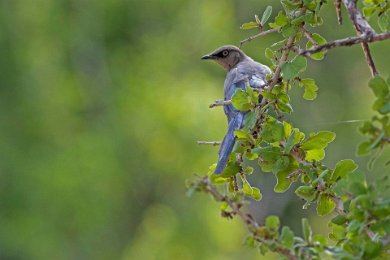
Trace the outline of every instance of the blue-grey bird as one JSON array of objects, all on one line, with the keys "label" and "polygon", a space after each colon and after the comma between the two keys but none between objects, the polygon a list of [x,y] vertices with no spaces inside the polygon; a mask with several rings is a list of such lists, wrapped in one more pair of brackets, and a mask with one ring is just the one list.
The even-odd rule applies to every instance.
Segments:
[{"label": "blue-grey bird", "polygon": [[[227,72],[227,73],[224,85],[224,100],[230,100],[238,88],[245,90],[245,86],[249,85],[253,88],[259,88],[264,86],[266,82],[266,75],[271,74],[271,70],[266,66],[255,61],[249,57],[241,50],[235,46],[227,45],[219,48],[214,51],[213,52],[202,57],[202,59],[209,59],[214,61],[221,65]],[[246,113],[237,110],[230,104],[224,106],[224,111],[227,117],[228,123],[228,130],[220,146],[218,162],[214,172],[216,174],[222,173],[228,163],[229,157],[234,145],[236,138],[234,131],[242,128]]]}]

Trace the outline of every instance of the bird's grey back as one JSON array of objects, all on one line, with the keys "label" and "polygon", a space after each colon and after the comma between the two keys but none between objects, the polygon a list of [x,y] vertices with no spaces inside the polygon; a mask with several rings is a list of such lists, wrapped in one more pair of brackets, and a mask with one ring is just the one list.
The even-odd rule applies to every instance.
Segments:
[{"label": "bird's grey back", "polygon": [[266,83],[266,75],[271,74],[271,70],[266,66],[254,61],[248,57],[237,64],[235,67],[228,71],[225,81],[224,85],[225,99],[230,99],[236,90],[231,88],[234,84],[241,81],[244,81],[252,87],[254,88],[258,88],[262,86]]}]

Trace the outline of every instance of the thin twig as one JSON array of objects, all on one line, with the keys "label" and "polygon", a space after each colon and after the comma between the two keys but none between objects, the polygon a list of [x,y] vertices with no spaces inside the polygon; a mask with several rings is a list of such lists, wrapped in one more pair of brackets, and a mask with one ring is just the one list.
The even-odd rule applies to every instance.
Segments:
[{"label": "thin twig", "polygon": [[[282,65],[286,62],[290,51],[294,44],[295,39],[295,35],[289,37],[286,44],[285,43],[285,47],[283,50],[281,58],[280,58],[277,66],[274,73],[268,88],[270,92],[272,90],[275,85],[279,82],[279,78],[281,73],[281,69]],[[304,15],[306,11],[306,8],[302,8],[301,10],[300,8],[299,16]],[[261,105],[263,105],[267,102],[266,99],[263,99]]]},{"label": "thin twig", "polygon": [[[350,18],[352,21],[354,25],[356,31],[359,36],[363,34],[370,36],[375,35],[375,32],[361,14],[356,4],[356,0],[343,0],[343,2],[348,11]],[[365,55],[366,61],[370,69],[372,76],[374,76],[378,74],[375,64],[371,55],[371,53],[367,42],[365,40],[361,43],[363,51]]]},{"label": "thin twig", "polygon": [[390,32],[387,32],[379,34],[371,35],[364,34],[359,36],[344,38],[345,39],[340,39],[321,45],[307,49],[300,50],[299,53],[301,55],[308,56],[314,53],[338,47],[351,46],[357,44],[363,43],[364,42],[369,43],[373,42],[382,41],[390,38]]},{"label": "thin twig", "polygon": [[[288,39],[284,49],[282,55],[276,68],[272,78],[268,87],[268,90],[271,91],[278,81],[281,73],[281,68],[283,64],[287,61],[288,55],[293,45],[295,40],[295,36],[290,36]],[[261,108],[262,107],[267,103],[267,99],[265,98],[263,98],[260,104]]]},{"label": "thin twig", "polygon": [[277,28],[270,29],[266,31],[263,31],[255,35],[249,37],[245,39],[240,42],[240,49],[244,43],[249,42],[254,39],[259,37],[267,35],[271,33],[276,32],[280,30],[280,27],[275,27]]},{"label": "thin twig", "polygon": [[206,191],[211,194],[214,198],[216,200],[222,202],[226,202],[230,207],[235,215],[238,215],[248,226],[251,231],[256,231],[259,227],[260,226],[254,219],[251,215],[242,211],[241,210],[241,204],[239,204],[234,201],[226,196],[222,195],[217,189],[215,186],[210,184],[207,176],[202,179],[202,183],[204,186]]},{"label": "thin twig", "polygon": [[[217,201],[222,202],[226,202],[232,210],[231,215],[236,215],[240,217],[244,221],[248,228],[251,233],[255,235],[259,239],[260,239],[257,235],[260,225],[250,214],[246,213],[241,210],[242,204],[238,203],[224,195],[220,193],[216,187],[210,183],[207,176],[200,180],[200,184],[201,183],[205,191],[211,195]],[[299,259],[291,251],[285,248],[281,247],[275,247],[275,251],[283,255],[289,259],[294,260]],[[260,243],[272,242],[270,241],[261,239]]]},{"label": "thin twig", "polygon": [[309,31],[303,26],[302,28],[304,35],[309,41],[313,43],[314,46],[317,46],[318,44],[312,37],[312,33]]},{"label": "thin twig", "polygon": [[337,20],[340,26],[342,24],[342,20],[341,7],[341,2],[343,1],[339,0],[334,0],[334,3],[336,11]]},{"label": "thin twig", "polygon": [[336,205],[335,209],[337,213],[341,215],[345,215],[346,213],[344,207],[344,205],[340,197],[339,197],[335,195],[335,196],[332,197],[332,198]]},{"label": "thin twig", "polygon": [[197,141],[197,144],[202,145],[208,145],[217,146],[221,144],[221,142],[219,141]]},{"label": "thin twig", "polygon": [[209,105],[209,108],[211,108],[219,106],[223,106],[231,104],[231,100],[215,100],[215,103]]}]

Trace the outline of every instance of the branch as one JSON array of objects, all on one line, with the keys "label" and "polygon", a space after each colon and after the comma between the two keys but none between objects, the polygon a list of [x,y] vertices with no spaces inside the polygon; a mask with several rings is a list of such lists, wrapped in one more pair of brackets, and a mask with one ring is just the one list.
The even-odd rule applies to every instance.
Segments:
[{"label": "branch", "polygon": [[[375,35],[375,32],[365,19],[363,17],[358,9],[356,4],[356,0],[343,0],[343,2],[348,11],[350,18],[352,21],[356,30],[358,35],[360,35],[365,34],[369,36],[371,35]],[[365,55],[366,61],[371,71],[372,76],[374,76],[378,74],[377,70],[370,52],[370,50],[367,42],[363,42],[361,43],[362,45],[363,51]]]},{"label": "branch", "polygon": [[356,5],[356,0],[343,0],[343,2],[355,27],[355,28],[359,33],[364,34],[364,33],[369,34],[375,34],[375,32],[368,22],[364,19]]},{"label": "branch", "polygon": [[337,40],[321,45],[313,47],[309,49],[298,50],[300,55],[308,56],[314,53],[338,47],[349,46],[362,43],[364,42],[367,43],[382,41],[390,38],[390,32],[385,32],[385,33],[370,35],[364,34],[359,36],[351,37],[346,38]]},{"label": "branch", "polygon": [[277,28],[270,29],[266,31],[261,32],[255,35],[249,37],[245,39],[240,42],[240,49],[244,43],[249,42],[252,40],[261,36],[264,36],[274,32],[276,32],[280,30],[280,27],[275,27]]},{"label": "branch", "polygon": [[210,184],[209,180],[207,176],[206,176],[200,180],[201,184],[204,188],[205,191],[212,195],[215,200],[221,202],[225,202],[229,205],[233,212],[233,214],[239,216],[248,226],[248,227],[252,232],[257,230],[260,226],[254,219],[251,215],[242,211],[241,210],[241,204],[237,203],[231,199],[224,195],[220,193],[214,185]]},{"label": "branch", "polygon": [[[209,182],[209,178],[206,176],[200,179],[198,184],[194,184],[197,186],[202,186],[203,190],[210,194],[217,201],[221,202],[225,202],[231,207],[232,211],[228,216],[230,217],[237,214],[240,218],[244,221],[251,233],[255,236],[257,241],[262,243],[273,242],[275,241],[271,239],[262,238],[262,240],[258,235],[258,233],[260,226],[254,219],[250,214],[246,213],[241,210],[242,204],[238,203],[224,195],[220,193],[216,187]],[[273,251],[283,255],[291,260],[295,260],[299,259],[294,255],[294,253],[287,249],[280,246],[277,246]]]},{"label": "branch", "polygon": [[221,142],[219,141],[197,141],[197,144],[202,145],[208,145],[217,146],[221,144]]},{"label": "branch", "polygon": [[334,0],[335,10],[336,8],[336,14],[339,25],[343,24],[342,23],[341,5],[341,0]]},{"label": "branch", "polygon": [[[278,83],[281,72],[281,68],[283,64],[287,61],[288,55],[294,43],[295,39],[295,35],[289,37],[286,44],[281,57],[277,66],[274,73],[269,85],[268,90],[271,91],[275,85],[277,83]],[[261,106],[265,105],[266,101],[265,97],[261,102]]]},{"label": "branch", "polygon": [[[288,38],[287,42],[284,47],[282,55],[276,68],[268,88],[270,92],[276,84],[278,83],[281,72],[281,68],[284,63],[286,62],[290,51],[294,44],[295,39],[295,35],[293,35]],[[306,13],[306,8],[301,8],[299,13],[299,17],[300,16]],[[263,99],[261,105],[263,105],[266,103],[266,99]]]},{"label": "branch", "polygon": [[215,100],[215,103],[209,105],[209,108],[211,108],[219,106],[223,106],[231,104],[231,100]]},{"label": "branch", "polygon": [[312,33],[309,31],[304,27],[302,27],[303,32],[305,37],[311,42],[312,42],[314,46],[317,46],[318,44],[312,37]]}]

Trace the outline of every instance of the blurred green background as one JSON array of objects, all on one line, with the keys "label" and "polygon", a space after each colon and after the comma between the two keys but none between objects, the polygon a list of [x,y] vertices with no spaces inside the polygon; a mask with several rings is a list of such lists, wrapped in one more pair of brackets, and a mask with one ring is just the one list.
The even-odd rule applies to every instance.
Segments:
[{"label": "blurred green background", "polygon": [[[236,44],[256,31],[240,31],[239,26],[261,13],[268,4],[274,5],[273,17],[280,8],[278,1],[198,0],[135,1],[117,0],[34,0],[0,0],[0,219],[0,259],[262,259],[256,250],[246,248],[241,244],[247,230],[239,220],[228,221],[219,216],[219,205],[203,194],[186,197],[185,180],[196,174],[205,174],[217,157],[217,148],[197,145],[196,140],[221,140],[227,127],[222,109],[208,109],[208,104],[221,97],[225,72],[215,64],[200,61],[201,56],[224,44]],[[345,120],[369,118],[372,113],[370,108],[373,96],[367,86],[369,74],[360,46],[331,50],[323,62],[311,62],[305,75],[315,78],[320,88],[318,98],[315,102],[303,101],[301,88],[292,90],[292,102],[295,113],[289,117],[295,125],[305,131],[331,130],[337,132],[337,139],[328,149],[326,162],[332,166],[338,159],[353,158],[356,142],[363,139],[356,131],[357,124],[339,123]],[[260,221],[268,214],[277,214],[299,234],[300,216],[311,215],[314,209],[302,210],[302,202],[291,193],[277,194],[273,193],[274,176],[257,172],[253,176],[264,195],[262,202],[251,204],[250,209]],[[333,39],[355,34],[348,20],[343,26],[337,26],[333,7],[330,3],[324,10],[326,25],[319,29],[326,38]],[[264,48],[281,38],[277,35],[270,35],[247,44],[243,49],[256,60],[267,64],[264,54]],[[388,75],[388,42],[372,44],[372,52],[380,71]],[[357,160],[370,179],[385,173],[383,160],[379,159],[372,172],[366,169],[367,158]],[[327,232],[323,219],[312,217],[317,232]],[[272,259],[272,254],[263,259]]]}]

